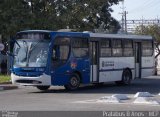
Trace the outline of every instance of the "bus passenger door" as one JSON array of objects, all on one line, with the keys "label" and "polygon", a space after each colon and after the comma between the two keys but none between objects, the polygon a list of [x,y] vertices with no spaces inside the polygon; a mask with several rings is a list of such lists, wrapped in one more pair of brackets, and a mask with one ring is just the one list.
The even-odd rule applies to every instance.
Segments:
[{"label": "bus passenger door", "polygon": [[141,49],[141,43],[140,42],[136,42],[135,45],[135,77],[137,78],[141,78],[141,61],[142,57],[140,56],[142,56]]},{"label": "bus passenger door", "polygon": [[98,46],[98,42],[94,41],[95,42],[90,42],[90,57],[91,61],[90,68],[90,81],[93,82],[98,82],[98,76],[99,78],[98,69],[98,59],[99,61],[98,56],[98,49],[99,51]]}]

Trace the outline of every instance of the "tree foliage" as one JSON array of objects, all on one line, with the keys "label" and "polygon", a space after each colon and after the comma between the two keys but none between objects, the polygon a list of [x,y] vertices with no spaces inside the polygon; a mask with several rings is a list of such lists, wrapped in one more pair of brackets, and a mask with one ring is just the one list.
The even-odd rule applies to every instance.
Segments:
[{"label": "tree foliage", "polygon": [[18,30],[26,29],[24,28],[30,25],[27,24],[29,20],[28,14],[29,14],[28,4],[27,6],[28,3],[22,0],[0,0],[0,34],[4,35],[6,38],[10,35],[16,34],[14,33]]},{"label": "tree foliage", "polygon": [[0,23],[1,21],[0,30],[0,34],[2,34],[7,39],[10,35],[14,35],[17,31],[29,29],[37,29],[54,30],[67,28],[74,29],[81,31],[87,30],[91,31],[94,29],[98,29],[98,28],[102,29],[109,30],[109,32],[114,32],[114,33],[118,31],[120,27],[119,23],[111,16],[111,12],[112,12],[111,6],[115,4],[118,4],[120,0],[67,0],[0,0]]},{"label": "tree foliage", "polygon": [[153,36],[156,40],[157,43],[160,43],[160,26],[156,25],[152,25],[144,26],[142,25],[137,27],[135,32],[136,34],[149,35]]}]

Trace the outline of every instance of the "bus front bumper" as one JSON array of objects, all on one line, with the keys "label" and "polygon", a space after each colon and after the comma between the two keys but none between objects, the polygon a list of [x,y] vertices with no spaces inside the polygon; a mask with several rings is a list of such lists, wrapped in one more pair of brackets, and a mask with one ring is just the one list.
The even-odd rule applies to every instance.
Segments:
[{"label": "bus front bumper", "polygon": [[33,77],[25,76],[27,77],[23,76],[18,76],[12,73],[11,76],[12,82],[13,84],[17,84],[25,86],[43,86],[41,85],[46,86],[50,86],[51,84],[51,76],[44,74],[38,77]]}]

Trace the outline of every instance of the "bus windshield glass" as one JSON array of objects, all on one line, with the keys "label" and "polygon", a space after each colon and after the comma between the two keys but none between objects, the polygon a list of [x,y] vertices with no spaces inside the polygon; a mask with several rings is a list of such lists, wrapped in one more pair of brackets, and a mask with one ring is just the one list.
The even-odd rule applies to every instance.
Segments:
[{"label": "bus windshield glass", "polygon": [[33,40],[35,41],[28,39],[20,39],[22,40],[17,40],[17,42],[18,44],[15,43],[13,52],[14,52],[15,57],[14,58],[14,67],[44,67],[46,66],[49,46],[49,41],[47,40]]}]

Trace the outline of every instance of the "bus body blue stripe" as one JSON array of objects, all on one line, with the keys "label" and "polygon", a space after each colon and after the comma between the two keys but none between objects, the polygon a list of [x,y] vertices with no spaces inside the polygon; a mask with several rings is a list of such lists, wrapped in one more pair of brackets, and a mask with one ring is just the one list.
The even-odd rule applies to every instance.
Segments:
[{"label": "bus body blue stripe", "polygon": [[156,67],[143,67],[140,69],[154,69]]},{"label": "bus body blue stripe", "polygon": [[[99,72],[103,72],[112,71],[123,71],[125,69],[120,68],[122,69],[103,69],[99,70]],[[154,67],[142,67],[144,68],[140,68],[143,69],[154,69]],[[130,68],[131,70],[135,70],[135,68]]]},{"label": "bus body blue stripe", "polygon": [[[123,71],[125,69],[122,68],[120,69],[107,69],[99,70],[99,72],[103,72],[110,71]],[[131,68],[129,69],[134,70],[136,68]]]}]

